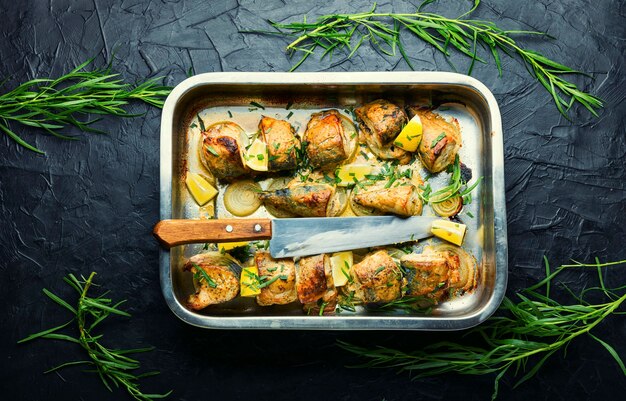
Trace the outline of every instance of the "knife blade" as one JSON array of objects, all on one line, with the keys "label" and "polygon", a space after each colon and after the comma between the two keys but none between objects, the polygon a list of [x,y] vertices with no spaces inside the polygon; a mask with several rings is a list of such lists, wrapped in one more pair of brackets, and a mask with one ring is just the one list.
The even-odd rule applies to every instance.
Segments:
[{"label": "knife blade", "polygon": [[163,246],[167,248],[178,245],[193,243],[229,242],[270,239],[269,251],[273,258],[279,258],[311,255],[401,243],[420,239],[432,236],[431,227],[437,217],[419,216],[404,218],[393,216],[373,216],[372,217],[316,218],[252,219],[177,220],[162,220],[155,227],[153,233]]}]

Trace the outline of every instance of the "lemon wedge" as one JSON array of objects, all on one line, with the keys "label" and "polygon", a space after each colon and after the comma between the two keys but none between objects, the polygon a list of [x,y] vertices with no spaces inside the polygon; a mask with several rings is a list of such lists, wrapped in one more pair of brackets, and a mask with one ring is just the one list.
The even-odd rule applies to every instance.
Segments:
[{"label": "lemon wedge", "polygon": [[261,292],[259,285],[258,270],[256,266],[249,267],[243,267],[240,282],[240,296],[245,297],[252,297],[260,294]]},{"label": "lemon wedge", "polygon": [[222,252],[227,252],[235,248],[236,248],[248,245],[248,241],[240,241],[238,242],[234,242],[222,243],[218,244],[219,251]]},{"label": "lemon wedge", "polygon": [[347,165],[341,166],[335,172],[337,179],[337,186],[346,186],[353,185],[358,182],[365,180],[367,175],[371,174],[374,168],[372,165],[362,164],[351,164]]},{"label": "lemon wedge", "polygon": [[257,171],[268,171],[268,159],[269,161],[268,153],[267,144],[259,139],[257,137],[252,143],[246,152],[245,158],[247,166],[251,169]]},{"label": "lemon wedge", "polygon": [[402,130],[399,134],[394,141],[394,145],[404,150],[411,152],[415,152],[420,144],[422,137],[423,129],[421,120],[419,115],[415,115]]},{"label": "lemon wedge", "polygon": [[432,223],[431,232],[436,236],[447,241],[459,246],[461,246],[463,242],[466,232],[466,225],[447,220],[437,220]]},{"label": "lemon wedge", "polygon": [[186,184],[189,191],[192,195],[195,200],[201,207],[211,200],[218,194],[218,190],[209,183],[201,174],[188,172],[186,178]]},{"label": "lemon wedge", "polygon": [[335,287],[344,286],[349,280],[350,274],[350,270],[353,264],[353,255],[352,251],[347,251],[343,252],[334,253],[330,259],[332,274]]}]

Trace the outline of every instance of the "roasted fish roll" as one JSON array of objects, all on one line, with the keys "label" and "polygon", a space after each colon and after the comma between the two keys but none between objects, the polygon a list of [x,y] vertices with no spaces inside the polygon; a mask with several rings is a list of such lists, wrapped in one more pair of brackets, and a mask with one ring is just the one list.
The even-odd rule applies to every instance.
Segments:
[{"label": "roasted fish roll", "polygon": [[328,184],[322,183],[293,183],[284,188],[261,193],[260,197],[263,202],[271,205],[276,208],[287,211],[296,215],[306,217],[323,217],[327,216],[327,209],[335,191],[334,187]]},{"label": "roasted fish roll", "polygon": [[299,301],[304,304],[304,311],[308,314],[319,314],[321,309],[323,314],[329,314],[334,312],[337,301],[337,291],[333,279],[329,256],[325,254],[306,257],[304,257],[299,260],[296,267],[296,287]]},{"label": "roasted fish roll", "polygon": [[366,133],[370,136],[372,141],[380,147],[386,145],[394,140],[408,121],[406,114],[400,107],[386,100],[378,99],[356,109],[355,113],[358,118],[361,125],[366,129]]},{"label": "roasted fish roll", "polygon": [[410,153],[394,145],[393,141],[407,122],[407,116],[401,108],[383,99],[374,101],[354,110],[359,122],[360,136],[360,140],[368,145],[370,149],[378,158],[388,160],[396,160],[401,164],[408,164],[412,158]]},{"label": "roasted fish roll", "polygon": [[[312,115],[307,125],[303,139],[306,144],[306,152],[310,165],[314,168],[321,168],[325,169],[333,167],[347,159],[351,154],[356,145],[352,145],[356,138],[355,132],[347,133],[344,129],[344,119],[337,110],[326,110]],[[350,136],[355,136],[355,138],[351,138]]]},{"label": "roasted fish roll", "polygon": [[423,131],[422,139],[418,149],[419,156],[425,168],[434,173],[442,171],[449,165],[453,163],[461,145],[461,135],[458,121],[454,118],[451,123],[439,115],[426,108],[420,107],[412,106],[407,108],[408,113],[411,118],[415,115],[419,115],[422,123]]},{"label": "roasted fish roll", "polygon": [[228,179],[240,176],[250,171],[246,165],[244,159],[244,151],[247,138],[245,132],[238,124],[231,122],[219,122],[208,127],[202,134],[202,140],[200,154],[203,163],[213,174],[216,178],[223,179]]},{"label": "roasted fish roll", "polygon": [[400,269],[391,257],[386,250],[380,250],[366,256],[360,263],[354,264],[350,270],[350,274],[352,281],[347,284],[346,289],[349,292],[354,292],[354,298],[366,304],[385,302],[389,302],[401,297],[401,289],[403,285],[403,279]]},{"label": "roasted fish roll", "polygon": [[448,285],[450,270],[447,254],[436,252],[416,254],[410,254],[406,255],[401,258],[401,265],[405,270],[408,283],[406,295],[413,296],[424,296],[435,299],[440,299],[443,295]]},{"label": "roasted fish roll", "polygon": [[357,191],[353,191],[353,201],[362,206],[375,209],[381,212],[396,214],[402,216],[408,216],[421,215],[422,211],[422,201],[419,196],[417,188],[409,182],[404,182],[397,186],[392,186],[385,188],[385,184],[377,184],[373,186],[362,188]]},{"label": "roasted fish roll", "polygon": [[196,293],[189,296],[187,303],[188,307],[195,310],[199,310],[211,305],[226,302],[236,297],[239,291],[239,279],[242,269],[238,262],[227,254],[216,252],[209,253],[199,254],[191,257],[183,267],[184,270],[192,272],[196,289]]},{"label": "roasted fish roll", "polygon": [[256,298],[258,305],[263,306],[288,304],[295,301],[297,298],[295,283],[295,267],[294,262],[290,259],[273,259],[268,252],[256,252],[254,259],[258,270],[260,294]]},{"label": "roasted fish roll", "polygon": [[268,171],[294,170],[297,166],[297,151],[300,146],[300,142],[293,128],[289,122],[264,116],[259,123],[259,129],[262,140],[267,144],[269,160],[268,161]]}]

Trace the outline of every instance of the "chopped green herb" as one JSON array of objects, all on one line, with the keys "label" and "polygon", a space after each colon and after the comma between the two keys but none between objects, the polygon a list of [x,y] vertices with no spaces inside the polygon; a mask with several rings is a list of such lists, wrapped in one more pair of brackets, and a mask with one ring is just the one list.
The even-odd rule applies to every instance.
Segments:
[{"label": "chopped green herb", "polygon": [[262,154],[258,154],[256,155],[258,160],[264,160],[264,155]]},{"label": "chopped green herb", "polygon": [[212,154],[219,157],[219,155],[217,151],[210,145],[205,145],[206,149]]},{"label": "chopped green herb", "polygon": [[227,112],[229,116],[229,118],[232,118],[233,116],[230,110],[227,111]]},{"label": "chopped green herb", "polygon": [[197,114],[197,118],[199,123],[200,129],[203,133],[206,129],[204,123],[204,122],[200,116],[201,115]]},{"label": "chopped green herb", "polygon": [[286,106],[285,109],[288,110],[292,107],[293,103],[292,101],[289,101]]},{"label": "chopped green herb", "polygon": [[281,276],[277,275],[272,278],[261,282],[258,287],[259,289],[264,288],[270,285],[279,279],[280,277]]},{"label": "chopped green herb", "polygon": [[215,288],[217,287],[217,283],[210,277],[206,271],[195,263],[192,262],[193,267],[196,269],[196,273],[194,274],[194,278],[200,283],[204,280],[210,287]]},{"label": "chopped green herb", "polygon": [[262,105],[256,102],[252,101],[251,103],[250,101],[250,105],[260,109],[265,110],[265,107]]},{"label": "chopped green herb", "polygon": [[430,146],[431,149],[437,146],[438,143],[444,138],[445,138],[446,134],[443,132],[437,136],[432,142]]},{"label": "chopped green herb", "polygon": [[374,274],[374,275],[378,275],[379,273],[385,269],[385,266],[381,266],[377,268]]},{"label": "chopped green herb", "polygon": [[291,111],[287,114],[286,119],[290,119],[293,115],[293,112]]}]

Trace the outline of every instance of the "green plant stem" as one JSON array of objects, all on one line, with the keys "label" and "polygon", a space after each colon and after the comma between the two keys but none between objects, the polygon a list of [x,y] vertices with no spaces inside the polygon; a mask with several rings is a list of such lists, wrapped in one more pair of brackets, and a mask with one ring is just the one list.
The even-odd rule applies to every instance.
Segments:
[{"label": "green plant stem", "polygon": [[[76,308],[46,289],[42,290],[49,298],[72,313],[73,319],[62,325],[33,334],[17,342],[22,343],[39,338],[53,339],[66,341],[80,345],[90,358],[87,360],[67,362],[49,369],[44,373],[49,373],[67,367],[79,365],[87,365],[94,366],[96,371],[107,390],[112,391],[111,383],[117,387],[123,386],[134,399],[141,401],[149,401],[167,397],[171,392],[163,394],[145,394],[140,390],[138,382],[139,378],[158,374],[158,372],[149,372],[137,375],[132,372],[141,367],[138,361],[127,356],[129,354],[149,351],[153,348],[128,349],[124,350],[110,349],[102,345],[99,341],[103,335],[93,335],[91,330],[111,314],[129,317],[131,315],[117,308],[125,301],[112,304],[112,300],[104,297],[106,293],[96,298],[89,297],[88,292],[93,283],[96,273],[92,272],[87,279],[81,281],[71,274],[63,280],[78,292],[79,296]],[[67,326],[76,321],[78,332],[78,338],[58,332]]]},{"label": "green plant stem", "polygon": [[158,77],[133,86],[119,79],[119,74],[110,73],[110,68],[87,71],[83,70],[94,60],[90,59],[70,72],[56,79],[45,78],[33,79],[0,96],[0,131],[7,135],[22,147],[38,153],[45,153],[24,140],[13,130],[10,123],[38,128],[61,139],[77,139],[60,133],[71,125],[85,132],[102,132],[91,126],[100,119],[88,120],[79,120],[82,115],[110,115],[122,117],[133,117],[138,115],[128,113],[123,107],[133,101],[141,101],[155,107],[161,108],[172,88],[158,84]]},{"label": "green plant stem", "polygon": [[[514,388],[533,377],[548,358],[556,352],[567,347],[573,340],[583,335],[587,335],[602,345],[616,362],[626,377],[626,367],[614,348],[591,333],[594,328],[610,316],[624,313],[616,311],[626,302],[626,294],[617,295],[615,291],[625,291],[626,285],[612,290],[605,287],[601,268],[626,263],[626,261],[605,263],[564,265],[551,273],[546,259],[546,278],[516,295],[521,299],[517,303],[508,298],[504,298],[500,314],[492,317],[482,324],[467,332],[466,336],[476,338],[480,345],[457,342],[440,342],[424,346],[412,353],[381,347],[372,349],[339,342],[341,347],[366,359],[359,367],[394,368],[410,372],[415,379],[450,372],[473,375],[496,374],[492,398],[497,398],[499,381],[510,368],[515,367],[515,377],[520,371],[525,373],[516,383]],[[580,303],[565,306],[549,297],[551,281],[565,269],[597,267],[600,286],[584,290],[578,297],[567,288],[563,287]],[[584,299],[585,294],[591,291],[601,292],[611,301],[592,305]],[[546,287],[545,295],[536,292],[542,286]]]},{"label": "green plant stem", "polygon": [[[425,41],[447,57],[451,56],[448,48],[455,48],[471,60],[468,72],[471,75],[475,62],[486,63],[478,54],[479,45],[489,50],[501,76],[502,70],[499,53],[500,49],[508,55],[517,54],[529,71],[551,95],[559,112],[568,119],[568,111],[574,103],[579,103],[597,117],[596,109],[603,107],[601,99],[578,89],[574,84],[561,77],[567,74],[585,74],[553,61],[537,52],[526,49],[516,43],[512,36],[521,34],[548,36],[544,33],[524,30],[502,30],[489,21],[466,19],[480,4],[480,0],[475,0],[472,9],[457,18],[449,18],[433,13],[421,12],[422,6],[435,1],[426,0],[415,13],[376,13],[376,3],[369,12],[350,14],[333,14],[321,16],[314,23],[307,23],[306,19],[301,23],[270,23],[278,31],[249,31],[243,33],[255,33],[290,36],[297,36],[287,47],[287,51],[303,53],[301,59],[292,67],[292,71],[298,68],[305,60],[319,48],[323,49],[322,58],[339,50],[345,50],[349,60],[365,40],[369,40],[372,45],[384,55],[395,56],[397,48],[411,69],[414,69],[401,41],[401,28],[411,33],[414,37]],[[394,25],[389,24],[390,19]]]}]

